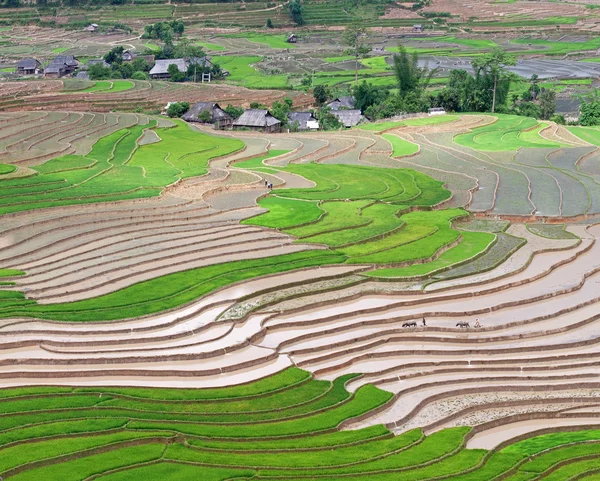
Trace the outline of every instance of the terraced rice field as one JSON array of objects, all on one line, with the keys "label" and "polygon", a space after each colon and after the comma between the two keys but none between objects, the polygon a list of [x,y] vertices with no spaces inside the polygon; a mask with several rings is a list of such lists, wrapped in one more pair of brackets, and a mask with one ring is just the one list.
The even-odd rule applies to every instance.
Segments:
[{"label": "terraced rice field", "polygon": [[249,132],[218,132],[146,115],[36,111],[0,113],[0,353],[0,477],[18,480],[249,479],[324,480],[539,480],[596,479],[600,442],[597,325],[600,227],[595,225],[599,194],[595,144],[577,131],[520,118],[467,115],[436,120],[420,119],[342,132],[280,135]]}]

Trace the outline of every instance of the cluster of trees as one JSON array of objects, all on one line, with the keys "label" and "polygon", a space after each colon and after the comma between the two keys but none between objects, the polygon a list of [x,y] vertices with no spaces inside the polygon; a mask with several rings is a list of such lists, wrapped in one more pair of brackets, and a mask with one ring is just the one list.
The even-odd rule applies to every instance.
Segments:
[{"label": "cluster of trees", "polygon": [[166,43],[172,43],[175,36],[180,37],[184,32],[185,26],[183,21],[173,20],[169,21],[159,22],[145,26],[142,38],[154,39],[158,39]]},{"label": "cluster of trees", "polygon": [[104,61],[110,66],[106,67],[101,64],[97,64],[91,65],[88,69],[88,74],[91,80],[120,79],[125,79],[144,80],[148,78],[147,72],[150,70],[150,65],[142,58],[137,58],[131,62],[123,62],[122,56],[124,49],[122,46],[112,48],[104,57]]},{"label": "cluster of trees", "polygon": [[172,118],[178,118],[184,115],[190,108],[190,104],[187,102],[174,102],[169,105],[167,109],[167,115]]},{"label": "cluster of trees", "polygon": [[301,0],[290,0],[287,6],[288,12],[292,21],[298,25],[304,25],[305,21],[304,22],[303,12],[304,14],[302,2]]},{"label": "cluster of trees", "polygon": [[[373,120],[390,117],[404,113],[414,113],[427,111],[430,107],[440,107],[452,112],[491,112],[514,113],[543,119],[562,120],[554,116],[556,105],[556,93],[548,89],[540,88],[537,76],[532,77],[530,88],[520,96],[513,96],[511,106],[508,102],[511,83],[519,78],[506,69],[516,63],[516,59],[501,49],[496,49],[473,60],[473,74],[461,69],[451,71],[447,85],[435,95],[426,90],[437,71],[418,66],[419,60],[417,54],[410,54],[401,46],[398,53],[394,55],[392,68],[396,82],[394,90],[387,87],[378,87],[364,81],[355,85],[351,92],[356,100],[356,108],[361,110],[367,117]],[[325,103],[331,96],[326,87],[316,86],[313,93],[318,105]],[[356,43],[352,46],[357,60],[361,54],[357,47],[360,43],[362,34],[356,34],[360,29],[354,29]]]}]

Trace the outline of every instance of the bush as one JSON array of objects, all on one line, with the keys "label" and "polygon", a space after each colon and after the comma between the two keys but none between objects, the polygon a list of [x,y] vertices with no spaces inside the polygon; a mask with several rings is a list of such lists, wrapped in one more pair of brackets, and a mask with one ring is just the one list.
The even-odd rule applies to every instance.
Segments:
[{"label": "bush", "polygon": [[170,104],[167,110],[167,115],[172,118],[178,118],[185,114],[189,109],[191,105],[187,102],[176,102]]},{"label": "bush", "polygon": [[134,80],[146,80],[148,79],[148,75],[144,72],[140,71],[137,71],[130,77]]}]

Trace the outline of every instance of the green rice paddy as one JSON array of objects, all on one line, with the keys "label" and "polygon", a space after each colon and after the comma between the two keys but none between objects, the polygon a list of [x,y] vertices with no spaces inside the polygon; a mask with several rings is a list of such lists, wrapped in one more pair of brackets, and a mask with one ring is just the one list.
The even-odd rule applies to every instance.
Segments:
[{"label": "green rice paddy", "polygon": [[[338,430],[341,423],[386,405],[393,395],[368,384],[350,394],[344,384],[355,376],[350,374],[331,381],[315,380],[308,372],[292,367],[271,376],[237,386],[207,389],[137,388],[123,387],[71,387],[49,386],[0,389],[0,404],[3,414],[0,424],[0,475],[6,479],[31,481],[43,479],[77,481],[90,478],[115,481],[179,479],[216,481],[261,479],[320,480],[431,481],[440,477],[456,481],[480,481],[498,478],[521,480],[550,474],[549,479],[564,480],[563,474],[584,473],[597,467],[597,456],[600,450],[600,431],[592,429],[542,435],[517,442],[497,451],[463,448],[471,430],[467,427],[448,428],[426,436],[419,428],[395,435],[381,425],[351,430]],[[567,464],[556,471],[561,477],[549,473],[559,463]]]}]

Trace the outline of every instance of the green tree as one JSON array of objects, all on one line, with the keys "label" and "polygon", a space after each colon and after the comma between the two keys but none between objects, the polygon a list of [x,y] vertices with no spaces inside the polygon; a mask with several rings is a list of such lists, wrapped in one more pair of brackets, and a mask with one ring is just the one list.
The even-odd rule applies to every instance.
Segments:
[{"label": "green tree", "polygon": [[303,16],[303,6],[301,0],[291,0],[288,4],[288,12],[292,20],[298,25],[304,25],[305,22]]},{"label": "green tree", "polygon": [[400,97],[404,98],[410,93],[420,96],[424,90],[429,84],[432,77],[437,71],[419,67],[418,63],[419,59],[416,53],[409,55],[403,45],[399,47],[399,52],[393,56],[393,69],[396,79]]},{"label": "green tree", "polygon": [[124,50],[123,46],[117,46],[112,49],[106,54],[104,56],[104,60],[106,63],[111,64],[111,65],[115,63],[119,64],[122,63],[122,55]]},{"label": "green tree", "polygon": [[583,102],[580,107],[580,112],[579,123],[583,126],[591,126],[600,125],[600,100],[594,99],[587,102]]},{"label": "green tree", "polygon": [[101,64],[94,64],[88,67],[88,74],[91,80],[100,80],[107,79],[111,78],[112,71],[109,67],[105,67]]},{"label": "green tree", "polygon": [[497,94],[499,83],[510,83],[512,76],[506,71],[505,67],[516,65],[516,58],[500,48],[494,48],[491,52],[476,58],[472,63],[473,67],[478,75],[484,75],[492,78],[492,97],[491,112],[494,114],[496,107]]},{"label": "green tree", "polygon": [[371,49],[366,42],[368,33],[367,29],[364,25],[364,21],[357,17],[353,21],[345,30],[342,37],[344,43],[349,47],[345,53],[354,57],[355,59],[355,85],[358,85],[358,67],[359,59],[365,57],[371,50]]},{"label": "green tree", "polygon": [[191,105],[187,102],[175,102],[171,103],[167,109],[167,115],[172,118],[179,117],[183,116],[189,109]]},{"label": "green tree", "polygon": [[273,22],[272,22],[271,18],[267,18],[266,25],[266,27],[270,29],[274,28]]},{"label": "green tree", "polygon": [[272,106],[271,111],[272,115],[276,118],[282,122],[282,126],[287,126],[287,116],[293,106],[292,98],[286,97],[283,102],[275,101]]},{"label": "green tree", "polygon": [[539,85],[539,78],[537,74],[533,74],[530,79],[531,85],[529,89],[533,101],[536,101],[541,89]]},{"label": "green tree", "polygon": [[313,91],[313,95],[317,104],[317,105],[321,105],[325,103],[330,97],[330,92],[328,87],[324,85],[318,85],[314,87]]},{"label": "green tree", "polygon": [[554,114],[556,110],[556,93],[554,90],[546,89],[542,89],[538,97],[539,101],[539,105],[541,113],[541,118],[545,120],[549,120]]},{"label": "green tree", "polygon": [[239,118],[244,112],[244,109],[240,107],[236,107],[230,104],[225,108],[223,110],[230,116],[235,119]]},{"label": "green tree", "polygon": [[167,70],[170,76],[170,80],[174,82],[183,82],[185,79],[186,74],[180,71],[176,64],[169,64]]},{"label": "green tree", "polygon": [[385,89],[379,88],[363,80],[360,84],[354,87],[352,92],[355,99],[355,108],[364,112],[371,106],[381,103],[387,98],[389,91]]},{"label": "green tree", "polygon": [[314,113],[319,122],[320,128],[323,130],[337,130],[342,129],[343,125],[335,115],[333,115],[328,107],[323,107]]}]

